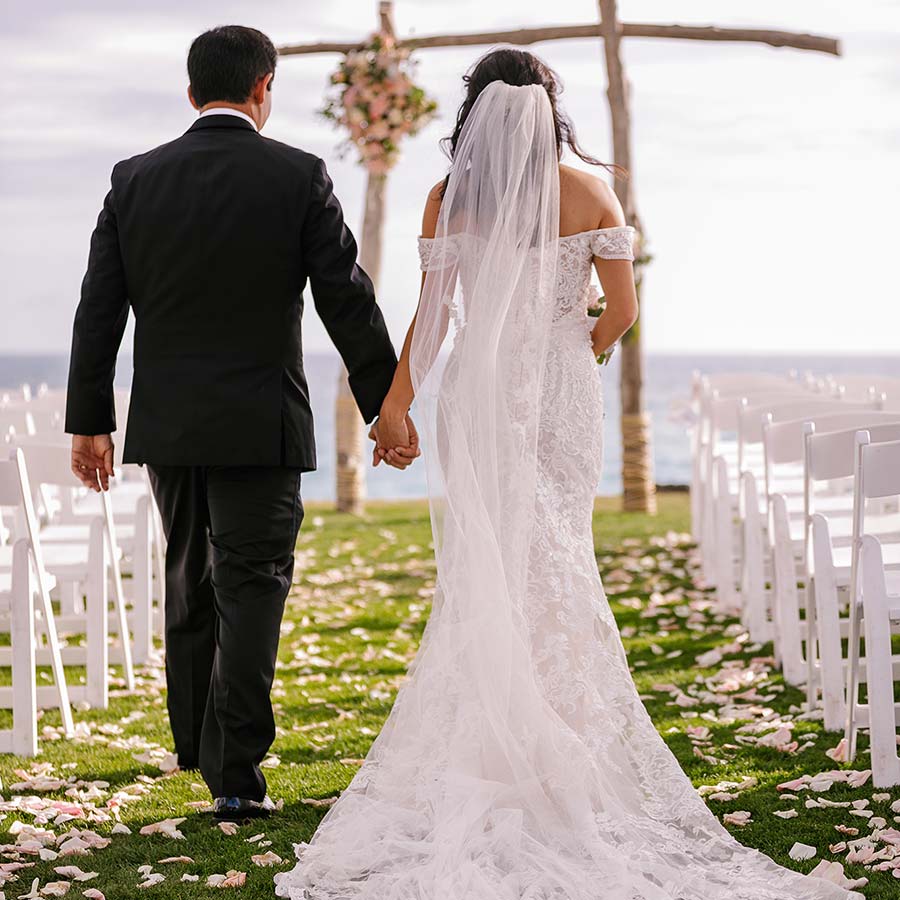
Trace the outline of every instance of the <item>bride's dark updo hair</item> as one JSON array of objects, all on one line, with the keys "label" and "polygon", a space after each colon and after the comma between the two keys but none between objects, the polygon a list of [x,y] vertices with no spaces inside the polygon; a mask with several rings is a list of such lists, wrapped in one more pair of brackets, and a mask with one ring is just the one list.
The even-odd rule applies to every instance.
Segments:
[{"label": "bride's dark updo hair", "polygon": [[584,151],[578,144],[573,124],[566,114],[559,108],[558,97],[562,90],[562,85],[558,76],[546,63],[530,52],[512,48],[501,48],[490,51],[481,57],[463,77],[466,88],[466,95],[458,111],[453,133],[441,141],[442,147],[452,161],[464,123],[481,92],[490,82],[499,81],[516,86],[536,84],[543,86],[550,100],[553,116],[558,154],[561,158],[564,144],[578,157],[585,162],[602,167],[620,177],[627,177],[626,171],[619,166],[602,162]]}]

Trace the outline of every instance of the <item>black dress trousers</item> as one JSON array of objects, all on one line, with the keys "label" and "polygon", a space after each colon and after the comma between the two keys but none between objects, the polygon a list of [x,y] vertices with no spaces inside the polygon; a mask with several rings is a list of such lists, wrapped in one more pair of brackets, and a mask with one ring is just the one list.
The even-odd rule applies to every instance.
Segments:
[{"label": "black dress trousers", "polygon": [[235,796],[258,801],[266,795],[266,781],[259,766],[275,738],[275,725],[270,699],[284,605],[292,582],[295,544],[303,513],[300,491],[300,467],[223,466],[147,466],[167,539],[166,567],[165,640],[169,715],[180,766],[198,766],[213,796]]}]

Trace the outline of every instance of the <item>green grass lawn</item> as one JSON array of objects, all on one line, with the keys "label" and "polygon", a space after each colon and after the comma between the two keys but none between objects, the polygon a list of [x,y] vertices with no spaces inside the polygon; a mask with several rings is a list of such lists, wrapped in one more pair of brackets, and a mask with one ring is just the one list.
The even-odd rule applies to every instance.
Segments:
[{"label": "green grass lawn", "polygon": [[[48,882],[72,880],[53,868],[74,865],[98,877],[70,884],[70,898],[94,888],[113,900],[155,895],[170,898],[208,897],[207,877],[246,872],[246,883],[233,889],[248,898],[271,898],[273,873],[292,865],[292,843],[309,838],[331,799],[347,785],[385,717],[425,627],[435,572],[425,503],[372,503],[364,520],[338,514],[310,503],[297,548],[295,583],[284,623],[274,698],[280,730],[266,767],[271,797],[284,803],[281,813],[266,822],[241,826],[225,835],[200,808],[208,796],[196,773],[164,773],[152,761],[170,747],[161,669],[145,669],[136,695],[116,691],[107,712],[75,711],[80,733],[75,741],[45,740],[38,760],[0,759],[4,863],[30,862],[5,883],[6,899],[29,894],[33,878],[44,891]],[[857,789],[839,780],[826,791],[797,790],[780,797],[776,785],[799,777],[844,768],[824,755],[839,739],[822,731],[820,722],[800,720],[802,693],[785,685],[771,663],[771,647],[750,647],[739,624],[716,614],[705,592],[695,585],[692,551],[685,539],[689,516],[686,494],[662,494],[658,517],[619,513],[617,500],[599,499],[594,520],[597,557],[638,685],[658,728],[697,787],[738,782],[740,790],[724,786],[707,801],[718,816],[741,810],[751,814],[749,825],[730,827],[741,841],[765,851],[781,863],[807,872],[823,859],[846,862],[846,851],[831,853],[828,846],[891,828],[900,810],[900,790],[878,792],[869,781]],[[900,895],[898,879],[857,864],[844,867],[849,877],[869,877],[866,897],[882,900]],[[80,842],[71,834],[87,829],[109,842],[82,855],[50,856]],[[162,834],[140,835],[141,827],[182,816],[179,839]],[[787,854],[797,840],[816,847],[816,858],[794,863]],[[139,892],[142,865],[165,880]],[[819,806],[821,802],[855,802],[872,816],[851,814],[852,806]],[[60,718],[50,711],[41,719],[52,739]],[[255,865],[252,855],[280,856],[273,868]],[[835,826],[858,828],[858,836],[840,833]],[[868,757],[863,752],[854,768],[865,769]]]}]

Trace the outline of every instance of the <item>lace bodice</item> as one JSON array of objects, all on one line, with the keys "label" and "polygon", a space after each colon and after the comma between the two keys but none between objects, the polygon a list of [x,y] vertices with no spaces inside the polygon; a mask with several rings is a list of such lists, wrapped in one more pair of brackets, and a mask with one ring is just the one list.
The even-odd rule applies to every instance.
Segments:
[{"label": "lace bodice", "polygon": [[[596,229],[560,237],[558,243],[557,283],[554,322],[574,314],[582,316],[594,297],[591,289],[591,265],[593,258],[634,260],[633,244],[635,229],[631,226],[616,226],[607,228]],[[425,271],[451,266],[458,257],[460,235],[452,235],[443,239],[444,245],[440,247],[437,239],[419,237],[418,242],[421,269]]]}]

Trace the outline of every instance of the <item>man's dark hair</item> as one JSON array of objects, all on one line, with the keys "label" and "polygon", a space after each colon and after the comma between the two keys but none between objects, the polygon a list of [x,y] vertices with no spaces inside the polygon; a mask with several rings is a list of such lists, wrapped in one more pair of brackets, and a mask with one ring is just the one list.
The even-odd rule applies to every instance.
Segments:
[{"label": "man's dark hair", "polygon": [[192,42],[188,56],[187,65],[192,94],[195,101],[200,107],[215,101],[246,103],[254,86],[260,78],[275,71],[277,60],[277,52],[271,40],[263,33],[253,28],[231,25],[217,27],[203,33]]}]

